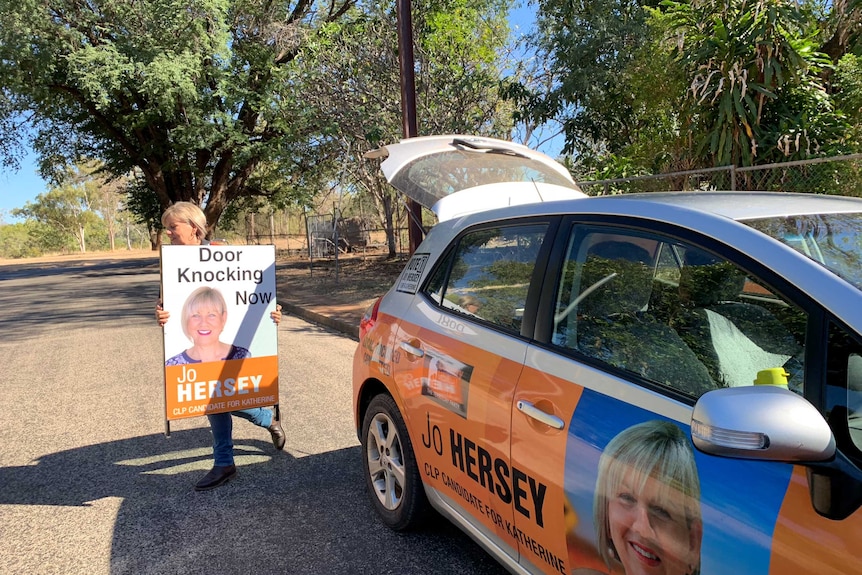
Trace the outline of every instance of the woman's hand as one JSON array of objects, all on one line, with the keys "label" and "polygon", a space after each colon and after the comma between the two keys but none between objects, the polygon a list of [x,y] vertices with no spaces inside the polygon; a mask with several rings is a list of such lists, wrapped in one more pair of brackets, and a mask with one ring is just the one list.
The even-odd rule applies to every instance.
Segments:
[{"label": "woman's hand", "polygon": [[282,306],[276,303],[275,310],[271,314],[271,318],[276,325],[278,325],[282,318]]},{"label": "woman's hand", "polygon": [[161,299],[157,303],[155,310],[155,316],[157,320],[159,326],[164,326],[169,319],[170,313],[164,310],[162,304]]}]

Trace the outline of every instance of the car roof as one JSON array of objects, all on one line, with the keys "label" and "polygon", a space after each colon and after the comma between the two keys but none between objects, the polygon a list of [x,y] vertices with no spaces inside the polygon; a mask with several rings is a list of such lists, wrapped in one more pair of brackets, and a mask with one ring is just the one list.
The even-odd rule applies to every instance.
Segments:
[{"label": "car roof", "polygon": [[[738,221],[816,213],[845,213],[862,212],[862,198],[814,194],[770,192],[705,191],[701,192],[658,192],[586,197],[581,199],[556,201],[539,204],[514,206],[484,211],[471,216],[471,223],[518,216],[565,214],[610,214],[619,213],[631,216],[653,217],[658,213],[667,213],[667,221],[677,221],[680,217],[717,216]],[[670,215],[678,212],[683,212],[675,218]]]},{"label": "car roof", "polygon": [[775,192],[705,191],[697,192],[661,192],[606,196],[606,197],[663,204],[707,212],[740,221],[746,220],[814,213],[837,213],[862,211],[862,198],[830,195]]}]

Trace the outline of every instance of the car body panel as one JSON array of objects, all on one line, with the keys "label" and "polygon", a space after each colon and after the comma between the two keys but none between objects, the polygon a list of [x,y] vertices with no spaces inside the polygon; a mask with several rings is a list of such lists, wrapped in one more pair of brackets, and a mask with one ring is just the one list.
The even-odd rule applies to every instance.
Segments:
[{"label": "car body panel", "polygon": [[[505,525],[513,523],[512,497],[505,494],[512,489],[508,483],[510,407],[515,382],[523,364],[524,350],[507,336],[488,332],[486,328],[464,321],[451,321],[439,312],[434,314],[426,303],[417,303],[416,310],[401,322],[397,339],[401,357],[393,363],[393,378],[404,399],[406,411],[414,415],[407,424],[421,442],[413,447],[428,485],[459,500],[492,539],[505,540]],[[492,341],[495,354],[473,344],[477,340]],[[422,358],[405,352],[403,343],[423,352]],[[448,322],[440,334],[427,326],[440,325],[441,320]]]},{"label": "car body panel", "polygon": [[811,505],[807,472],[803,466],[795,466],[772,535],[772,553],[769,573],[773,575],[788,573],[834,574],[862,573],[857,542],[862,529],[862,515],[858,512],[843,521],[826,520],[815,512]]}]

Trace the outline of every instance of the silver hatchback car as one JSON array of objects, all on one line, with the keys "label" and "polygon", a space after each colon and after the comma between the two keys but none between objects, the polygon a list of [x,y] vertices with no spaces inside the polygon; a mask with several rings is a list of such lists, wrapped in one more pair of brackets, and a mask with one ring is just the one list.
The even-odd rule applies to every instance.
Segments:
[{"label": "silver hatchback car", "polygon": [[[498,141],[467,142],[450,136],[411,156],[409,139],[380,154],[398,160],[383,167],[391,182],[407,181],[435,197],[425,205],[445,204],[446,210],[406,266],[398,282],[365,315],[354,360],[354,416],[370,498],[382,521],[396,530],[415,528],[432,507],[459,526],[513,573],[608,574],[787,574],[862,573],[862,381],[862,199],[798,194],[712,192],[666,193],[586,198],[572,182],[532,166],[487,170],[501,159],[554,164]],[[490,172],[498,181],[477,183]]]}]

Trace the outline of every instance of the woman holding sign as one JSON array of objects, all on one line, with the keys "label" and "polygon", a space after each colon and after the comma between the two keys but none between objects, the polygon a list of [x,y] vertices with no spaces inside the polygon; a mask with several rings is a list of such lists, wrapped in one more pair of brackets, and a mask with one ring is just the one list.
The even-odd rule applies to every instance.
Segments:
[{"label": "woman holding sign", "polygon": [[[221,294],[210,288],[200,288],[189,297],[183,311],[183,330],[194,345],[182,353],[167,360],[166,365],[175,365],[245,358],[249,356],[248,350],[221,342],[218,338],[226,321],[226,306]],[[222,485],[236,474],[233,449],[232,428],[232,416],[240,417],[268,430],[274,445],[278,450],[283,449],[285,442],[284,430],[270,408],[253,408],[223,413],[207,414],[213,436],[214,467],[194,486],[197,491],[209,490]],[[176,202],[163,213],[161,221],[173,245],[205,245],[210,243],[205,239],[206,221],[203,211],[196,205],[189,202]],[[156,307],[156,317],[160,326],[164,326],[171,314],[164,310],[160,300]],[[281,318],[280,305],[270,315],[277,325]]]}]

